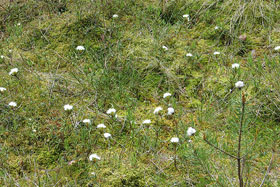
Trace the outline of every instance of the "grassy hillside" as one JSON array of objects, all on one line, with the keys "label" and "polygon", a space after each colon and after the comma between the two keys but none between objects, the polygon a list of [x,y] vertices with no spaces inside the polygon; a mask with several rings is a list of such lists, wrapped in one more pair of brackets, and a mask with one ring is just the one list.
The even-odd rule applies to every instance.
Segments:
[{"label": "grassy hillside", "polygon": [[[279,157],[280,129],[280,66],[279,62],[280,30],[280,2],[259,0],[127,0],[15,0],[11,1],[1,0],[0,8],[0,112],[0,186],[187,186],[280,186],[280,161]],[[236,88],[237,81],[243,81],[244,87]],[[173,137],[179,137],[179,143],[170,142]],[[175,112],[168,116],[168,108],[173,108]],[[110,108],[114,108],[116,113],[107,114]],[[72,105],[73,109],[65,110],[66,104]],[[190,136],[190,127],[197,131]],[[107,128],[96,128],[100,124],[104,124]],[[103,133],[110,133],[111,137],[105,138]],[[162,107],[162,111],[155,112],[156,107]],[[18,68],[18,72],[10,71],[14,68]],[[165,93],[172,95],[164,98]],[[231,64],[238,64],[236,69]],[[244,184],[240,184],[240,176]]]}]

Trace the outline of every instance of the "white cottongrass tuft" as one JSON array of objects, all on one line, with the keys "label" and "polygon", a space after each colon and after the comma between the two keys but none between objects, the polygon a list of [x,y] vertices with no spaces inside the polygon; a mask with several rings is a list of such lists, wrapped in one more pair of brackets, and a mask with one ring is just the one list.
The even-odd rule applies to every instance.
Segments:
[{"label": "white cottongrass tuft", "polygon": [[192,140],[188,140],[189,143],[192,143]]},{"label": "white cottongrass tuft", "polygon": [[220,28],[217,26],[215,26],[215,30],[218,30]]},{"label": "white cottongrass tuft", "polygon": [[2,87],[0,87],[0,92],[2,92],[6,91],[6,88]]},{"label": "white cottongrass tuft", "polygon": [[90,119],[85,119],[84,118],[83,123],[89,123],[90,125],[91,121]]},{"label": "white cottongrass tuft", "polygon": [[162,46],[163,49],[167,51],[168,49],[168,47],[164,46]]},{"label": "white cottongrass tuft", "polygon": [[85,50],[85,47],[83,46],[78,46],[77,45],[76,50],[81,51]]},{"label": "white cottongrass tuft", "polygon": [[183,18],[187,18],[188,21],[190,21],[190,17],[189,14],[185,14],[184,13]]},{"label": "white cottongrass tuft", "polygon": [[196,131],[194,128],[190,127],[189,127],[187,131],[187,135],[190,136],[192,136]]},{"label": "white cottongrass tuft", "polygon": [[276,50],[280,50],[280,46],[277,46],[273,49]]},{"label": "white cottongrass tuft", "polygon": [[187,57],[191,57],[194,56],[190,53],[187,53],[186,55]]},{"label": "white cottongrass tuft", "polygon": [[96,154],[92,154],[89,156],[89,160],[92,161],[94,159],[101,160],[101,158]]},{"label": "white cottongrass tuft", "polygon": [[236,68],[237,69],[241,66],[237,63],[233,63],[235,64],[232,64],[232,68],[235,69]]},{"label": "white cottongrass tuft", "polygon": [[217,55],[221,54],[219,53],[221,52],[217,52],[217,51],[212,54]]},{"label": "white cottongrass tuft", "polygon": [[116,113],[116,109],[112,108],[108,109],[106,113],[109,114],[111,114],[114,113],[112,114]]},{"label": "white cottongrass tuft", "polygon": [[116,14],[115,13],[112,17],[114,18],[118,18],[119,16]]},{"label": "white cottongrass tuft", "polygon": [[73,106],[68,104],[64,105],[64,110],[67,111],[74,109],[73,108]]},{"label": "white cottongrass tuft", "polygon": [[170,115],[174,114],[174,110],[175,112],[174,108],[170,107],[169,106],[167,115]]},{"label": "white cottongrass tuft", "polygon": [[239,81],[235,83],[235,87],[237,88],[241,88],[245,86],[243,85],[245,85],[243,81]]},{"label": "white cottongrass tuft", "polygon": [[99,124],[98,123],[97,128],[105,128],[107,127],[103,124]]},{"label": "white cottongrass tuft", "polygon": [[156,114],[160,113],[158,112],[162,110],[162,107],[156,107],[153,113]]},{"label": "white cottongrass tuft", "polygon": [[177,137],[173,137],[173,139],[172,137],[170,141],[173,143],[178,143],[179,142],[179,138]]},{"label": "white cottongrass tuft", "polygon": [[10,70],[9,75],[14,75],[18,72],[18,68],[14,68]]},{"label": "white cottongrass tuft", "polygon": [[168,93],[164,93],[163,98],[165,98],[171,96],[173,94],[166,92]]},{"label": "white cottongrass tuft", "polygon": [[17,26],[20,26],[21,24],[22,23],[18,23]]},{"label": "white cottongrass tuft", "polygon": [[111,134],[109,133],[104,133],[104,137],[106,138],[110,138],[111,136]]},{"label": "white cottongrass tuft", "polygon": [[91,172],[91,175],[95,176],[97,174],[95,172]]},{"label": "white cottongrass tuft", "polygon": [[8,105],[12,107],[16,107],[17,105],[17,103],[15,102],[10,102]]},{"label": "white cottongrass tuft", "polygon": [[151,120],[149,119],[147,119],[143,121],[142,124],[150,124],[151,122]]},{"label": "white cottongrass tuft", "polygon": [[4,55],[1,55],[0,58],[3,59],[4,59]]}]

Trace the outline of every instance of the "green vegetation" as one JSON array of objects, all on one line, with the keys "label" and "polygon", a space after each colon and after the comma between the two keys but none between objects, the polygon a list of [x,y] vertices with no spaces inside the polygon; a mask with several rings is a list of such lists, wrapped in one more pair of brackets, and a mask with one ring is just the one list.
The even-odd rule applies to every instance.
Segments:
[{"label": "green vegetation", "polygon": [[[280,186],[279,136],[280,132],[280,80],[279,50],[275,50],[275,46],[280,46],[280,2],[259,0],[179,0],[173,1],[157,0],[78,0],[16,0],[12,1],[2,0],[0,4],[0,59],[0,86],[7,89],[0,92],[0,186],[182,186],[239,186],[237,154],[240,154],[243,180],[246,186],[269,186]],[[243,81],[245,86],[240,89],[235,87],[236,81]],[[173,107],[176,112],[172,115],[167,115],[167,107]],[[105,113],[110,108],[115,108],[117,116]],[[188,133],[189,126],[197,130],[191,137]],[[68,111],[63,110],[66,104],[73,105],[73,109]],[[157,106],[164,108],[157,114],[152,113]],[[179,143],[171,143],[171,137],[179,137]],[[17,73],[9,75],[11,68],[19,68]],[[101,159],[88,159],[93,154],[97,154]],[[165,92],[171,93],[170,97],[162,98]],[[110,133],[113,137],[105,138],[103,133]],[[152,123],[142,124],[145,119],[150,119]],[[102,123],[106,125],[105,129],[96,127]],[[232,68],[233,63],[238,63],[240,68]],[[84,46],[85,50],[76,50],[77,46]],[[84,123],[83,119],[90,119],[92,123]],[[9,102],[16,102],[16,107],[10,106]],[[243,131],[240,137],[240,126]],[[193,56],[185,56],[189,52]]]}]

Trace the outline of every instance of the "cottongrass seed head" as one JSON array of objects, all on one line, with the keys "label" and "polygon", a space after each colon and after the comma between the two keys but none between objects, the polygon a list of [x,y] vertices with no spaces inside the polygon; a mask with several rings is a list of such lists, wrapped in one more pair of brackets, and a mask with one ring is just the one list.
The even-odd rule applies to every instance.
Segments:
[{"label": "cottongrass seed head", "polygon": [[91,161],[95,159],[100,160],[102,159],[96,154],[91,154],[89,157],[90,162]]},{"label": "cottongrass seed head", "polygon": [[277,46],[273,49],[277,51],[280,50],[280,46]]},{"label": "cottongrass seed head", "polygon": [[191,57],[194,56],[190,53],[187,53],[186,55],[187,57]]},{"label": "cottongrass seed head", "polygon": [[115,13],[112,17],[114,18],[118,18],[119,16],[116,14]]},{"label": "cottongrass seed head", "polygon": [[164,93],[163,98],[169,97],[173,94],[166,92],[168,93]]},{"label": "cottongrass seed head", "polygon": [[111,109],[108,109],[106,113],[108,114],[112,114],[116,113],[116,109],[113,108],[109,108]]},{"label": "cottongrass seed head", "polygon": [[217,55],[219,55],[221,53],[216,51],[212,54]]},{"label": "cottongrass seed head", "polygon": [[168,47],[164,46],[162,46],[163,49],[167,51],[168,49]]},{"label": "cottongrass seed head", "polygon": [[243,81],[239,81],[235,83],[235,87],[237,88],[241,88],[245,86],[244,82]]},{"label": "cottongrass seed head", "polygon": [[162,107],[156,107],[153,113],[156,114],[158,114],[162,109]]},{"label": "cottongrass seed head", "polygon": [[2,87],[0,87],[0,92],[2,92],[6,91],[6,88]]},{"label": "cottongrass seed head", "polygon": [[179,142],[179,138],[177,137],[173,137],[173,139],[172,137],[170,141],[173,143],[178,143]]},{"label": "cottongrass seed head", "polygon": [[241,66],[237,63],[233,63],[235,64],[232,64],[232,69],[237,69]]},{"label": "cottongrass seed head", "polygon": [[143,121],[142,124],[150,124],[151,122],[151,120],[149,119],[147,119]]},{"label": "cottongrass seed head", "polygon": [[192,136],[196,131],[194,128],[190,127],[189,127],[187,131],[187,135],[190,136]]},{"label": "cottongrass seed head", "polygon": [[10,102],[8,105],[12,107],[16,107],[17,105],[17,103],[15,102]]},{"label": "cottongrass seed head", "polygon": [[91,122],[91,120],[89,119],[85,119],[84,118],[83,123],[87,123],[90,124]]},{"label": "cottongrass seed head", "polygon": [[169,106],[167,115],[171,115],[174,114],[175,111],[174,108],[170,107]]},{"label": "cottongrass seed head", "polygon": [[78,46],[77,45],[76,50],[80,51],[84,51],[85,49],[85,47],[83,46]]},{"label": "cottongrass seed head", "polygon": [[98,123],[97,128],[105,128],[107,127],[103,124],[99,124]]},{"label": "cottongrass seed head", "polygon": [[68,104],[66,104],[65,106],[64,104],[64,109],[65,111],[69,111],[73,109],[73,106]]},{"label": "cottongrass seed head", "polygon": [[111,134],[109,133],[104,133],[104,137],[106,138],[110,138],[111,136]]},{"label": "cottongrass seed head", "polygon": [[14,75],[18,73],[18,68],[14,68],[10,70],[9,75]]}]

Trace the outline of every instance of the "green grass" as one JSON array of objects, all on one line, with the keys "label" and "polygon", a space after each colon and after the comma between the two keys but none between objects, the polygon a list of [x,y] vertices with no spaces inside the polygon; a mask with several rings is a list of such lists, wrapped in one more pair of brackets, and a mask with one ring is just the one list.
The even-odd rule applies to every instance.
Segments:
[{"label": "green grass", "polygon": [[[246,100],[242,147],[241,155],[245,155],[244,176],[247,186],[260,186],[269,165],[271,169],[263,186],[279,186],[279,124],[280,116],[279,53],[273,49],[280,44],[279,33],[280,3],[260,0],[254,1],[181,0],[177,1],[123,1],[119,0],[107,1],[48,1],[18,0],[13,2],[4,1],[0,2],[0,55],[5,55],[0,61],[0,87],[6,87],[6,91],[0,93],[0,186],[207,186],[238,186],[237,164],[235,160],[204,142],[204,136],[217,147],[233,155],[237,153],[239,127],[241,112],[241,94],[244,93]],[[177,169],[174,165],[174,145],[169,141],[173,137],[179,137],[180,141],[176,147]],[[108,108],[116,108],[118,119],[106,114]],[[240,80],[244,81],[245,87],[240,90],[235,88],[235,83]],[[90,161],[88,156],[94,153],[100,156],[102,160]],[[20,68],[16,76],[9,76],[9,70],[15,67]],[[193,137],[186,134],[189,126],[197,130]],[[171,116],[166,115],[167,108],[171,106],[175,109],[175,114]],[[154,115],[153,110],[159,106],[164,107],[160,115]],[[67,104],[73,105],[72,112],[66,112],[62,107]],[[112,133],[112,139],[106,139],[102,136],[104,132]],[[102,130],[95,127],[102,122],[108,127]],[[239,63],[241,68],[234,70],[230,67],[234,63]],[[14,109],[7,104],[14,100],[18,105]],[[173,93],[171,97],[162,99],[165,92]],[[85,46],[85,51],[76,51],[78,45]],[[246,34],[246,41],[239,40],[240,34]],[[141,124],[144,119],[151,119],[151,124]],[[91,120],[91,124],[87,125],[82,122],[86,118]],[[185,13],[190,15],[190,21],[182,17]],[[162,48],[163,44],[168,47],[167,52]],[[214,51],[220,51],[221,55],[214,55]],[[118,14],[119,18],[112,18],[113,14]],[[187,57],[186,53],[192,53],[193,57]],[[274,158],[270,165],[272,154]]]}]

